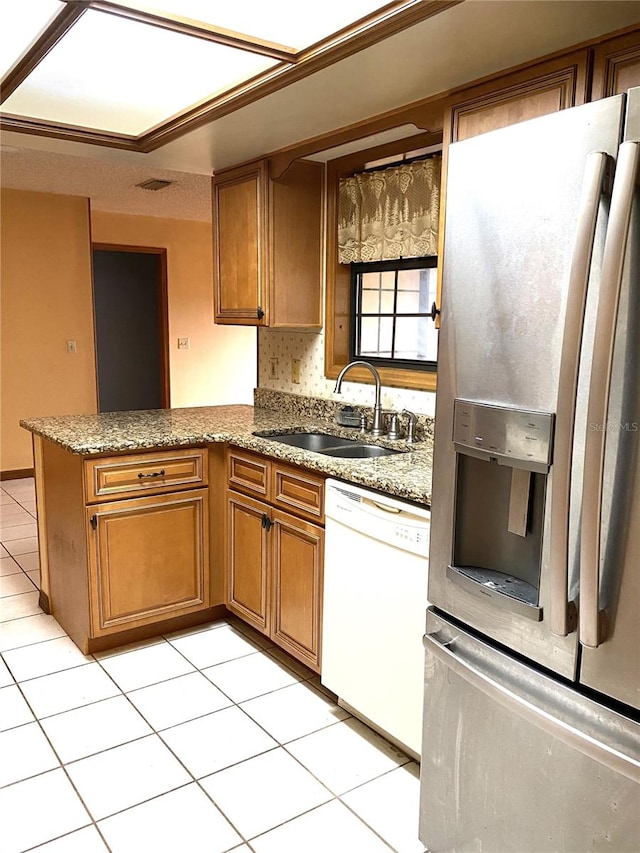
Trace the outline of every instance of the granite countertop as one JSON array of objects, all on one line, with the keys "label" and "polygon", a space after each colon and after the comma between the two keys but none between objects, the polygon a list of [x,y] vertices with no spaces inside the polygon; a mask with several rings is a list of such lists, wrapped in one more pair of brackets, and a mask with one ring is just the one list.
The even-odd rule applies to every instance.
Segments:
[{"label": "granite countertop", "polygon": [[[427,505],[431,504],[432,442],[427,440],[408,445],[405,441],[391,441],[360,434],[358,430],[338,426],[331,420],[302,413],[242,405],[220,406],[109,413],[24,419],[20,421],[22,427],[79,455],[90,456],[121,452],[133,452],[171,447],[225,442],[311,469],[336,478]],[[407,452],[369,459],[345,459],[326,456],[253,435],[257,431],[318,431],[382,445]]]}]

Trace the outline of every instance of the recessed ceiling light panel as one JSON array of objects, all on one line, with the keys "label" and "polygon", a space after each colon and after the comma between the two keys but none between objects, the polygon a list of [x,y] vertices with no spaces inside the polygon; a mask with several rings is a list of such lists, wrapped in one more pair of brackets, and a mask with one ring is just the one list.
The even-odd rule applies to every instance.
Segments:
[{"label": "recessed ceiling light panel", "polygon": [[301,0],[236,0],[226,3],[213,3],[209,0],[122,0],[121,4],[147,11],[185,17],[257,38],[302,50],[360,19],[376,12],[389,4],[389,0],[325,0],[313,10]]},{"label": "recessed ceiling light panel", "polygon": [[46,56],[3,105],[3,111],[10,114],[59,123],[135,136],[204,100],[250,78],[276,64],[275,59],[89,9]]},{"label": "recessed ceiling light panel", "polygon": [[64,3],[53,0],[29,0],[29,2],[10,2],[3,0],[0,16],[2,28],[2,35],[0,39],[0,78],[4,77],[6,73],[22,55],[30,44],[44,31],[47,26],[64,7]]}]

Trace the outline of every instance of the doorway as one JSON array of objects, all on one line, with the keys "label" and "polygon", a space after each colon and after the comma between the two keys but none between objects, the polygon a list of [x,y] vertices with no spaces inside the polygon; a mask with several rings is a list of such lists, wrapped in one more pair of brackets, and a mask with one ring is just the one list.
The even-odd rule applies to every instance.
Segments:
[{"label": "doorway", "polygon": [[99,412],[166,408],[169,404],[168,331],[166,256],[165,249],[94,244],[92,248],[94,318],[96,342],[96,363]]}]

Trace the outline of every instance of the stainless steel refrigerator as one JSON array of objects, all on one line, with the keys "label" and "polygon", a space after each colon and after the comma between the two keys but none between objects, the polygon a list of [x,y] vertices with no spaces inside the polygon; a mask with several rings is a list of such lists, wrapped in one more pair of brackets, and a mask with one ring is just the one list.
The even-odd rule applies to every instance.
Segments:
[{"label": "stainless steel refrigerator", "polygon": [[425,676],[424,729],[421,774],[420,838],[430,852],[537,853],[544,851],[640,851],[640,88],[630,92],[452,144],[448,156],[442,321],[439,343]]}]

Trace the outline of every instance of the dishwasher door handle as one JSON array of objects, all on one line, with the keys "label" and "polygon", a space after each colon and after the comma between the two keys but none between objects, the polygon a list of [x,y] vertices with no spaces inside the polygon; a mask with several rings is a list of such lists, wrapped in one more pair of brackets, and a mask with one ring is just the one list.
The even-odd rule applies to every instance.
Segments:
[{"label": "dishwasher door handle", "polygon": [[370,502],[377,508],[385,512],[392,514],[399,514],[403,511],[399,508],[385,505],[379,503],[375,501]]}]

